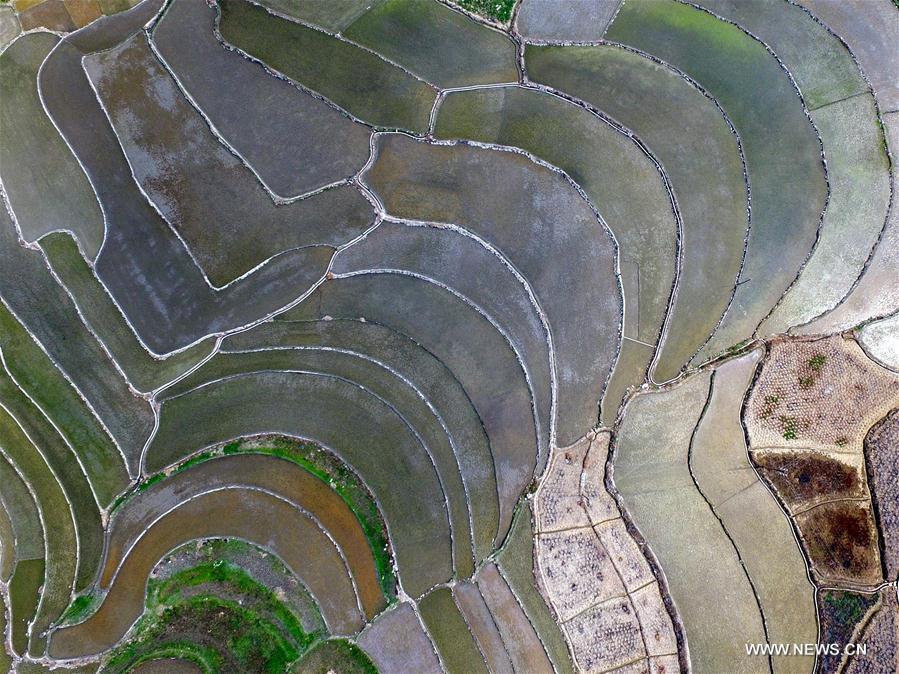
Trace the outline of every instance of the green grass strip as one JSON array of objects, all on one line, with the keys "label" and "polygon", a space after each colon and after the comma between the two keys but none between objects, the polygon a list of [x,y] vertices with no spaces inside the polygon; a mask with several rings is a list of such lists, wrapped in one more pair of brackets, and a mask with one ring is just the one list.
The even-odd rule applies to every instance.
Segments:
[{"label": "green grass strip", "polygon": [[280,458],[292,462],[326,483],[343,499],[360,524],[371,549],[380,586],[389,604],[396,600],[397,581],[384,519],[372,495],[355,473],[336,457],[312,443],[302,442],[284,438],[270,438],[261,446],[251,445],[246,441],[238,441],[227,444],[219,450],[205,451],[193,456],[167,472],[156,473],[137,485],[136,489],[119,497],[113,505],[110,515],[125,503],[135,492],[142,492],[168,477],[218,456],[242,454],[258,454]]},{"label": "green grass strip", "polygon": [[209,584],[221,585],[235,593],[253,600],[253,609],[258,612],[263,610],[271,615],[288,631],[300,650],[306,650],[318,636],[306,633],[296,616],[275,594],[272,590],[257,581],[239,567],[223,560],[216,560],[212,562],[206,562],[179,572],[164,581],[151,581],[150,597],[148,604],[152,606],[163,605],[170,606],[180,601],[180,593],[183,588]]},{"label": "green grass strip", "polygon": [[[115,651],[104,667],[103,672],[116,673],[130,671],[141,662],[158,658],[161,652],[194,661],[201,657],[203,671],[222,672],[229,668],[239,671],[263,672],[267,674],[282,674],[303,653],[302,649],[285,638],[275,626],[252,611],[235,602],[208,596],[196,596],[159,609],[150,600],[147,611],[135,629],[135,637]],[[215,644],[217,648],[192,643],[184,634],[192,629],[202,633],[203,639]]]}]

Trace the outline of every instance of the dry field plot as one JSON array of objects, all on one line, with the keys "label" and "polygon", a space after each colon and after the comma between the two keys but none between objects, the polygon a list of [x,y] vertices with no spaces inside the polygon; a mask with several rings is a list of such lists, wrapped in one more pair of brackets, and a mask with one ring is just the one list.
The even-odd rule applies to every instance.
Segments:
[{"label": "dry field plot", "polygon": [[[895,498],[888,487],[892,448],[888,413],[899,404],[899,377],[868,358],[854,339],[839,336],[810,341],[773,342],[746,404],[744,415],[752,461],[793,519],[810,560],[812,574],[819,583],[873,588],[885,581],[881,533],[892,535],[890,520]],[[884,495],[882,503],[872,494],[871,483],[880,483]],[[885,506],[887,519],[884,527],[878,525],[879,510]]]},{"label": "dry field plot", "polygon": [[[899,129],[899,10],[888,0],[0,0],[0,669],[19,673],[450,674],[889,673],[899,667],[896,602],[899,561],[899,225],[894,157]],[[817,655],[751,654],[746,645],[816,644],[838,645]],[[843,653],[849,642],[867,644],[867,653]]]}]

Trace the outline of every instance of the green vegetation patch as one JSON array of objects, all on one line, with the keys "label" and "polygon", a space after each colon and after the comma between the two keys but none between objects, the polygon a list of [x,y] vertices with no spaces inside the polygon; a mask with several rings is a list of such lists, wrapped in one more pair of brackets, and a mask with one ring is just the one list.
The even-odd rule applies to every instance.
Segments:
[{"label": "green vegetation patch", "polygon": [[[830,643],[845,644],[851,642],[857,626],[878,601],[878,595],[867,595],[846,591],[823,591],[818,594],[818,600],[820,620],[820,643]],[[823,654],[820,671],[838,671],[840,655]]]},{"label": "green vegetation patch", "polygon": [[838,591],[828,591],[823,594],[822,601],[827,619],[835,625],[855,625],[873,604],[876,598],[850,592]]},{"label": "green vegetation patch", "polygon": [[272,590],[259,582],[239,567],[222,559],[218,559],[181,571],[171,577],[151,585],[152,602],[156,604],[173,605],[196,589],[200,593],[196,596],[231,595],[240,598],[240,603],[243,607],[252,609],[256,614],[266,618],[288,639],[304,651],[317,636],[305,632],[298,618]]},{"label": "green vegetation patch", "polygon": [[798,376],[798,385],[801,390],[807,390],[813,387],[818,380],[821,372],[826,361],[826,356],[822,354],[816,354],[807,361],[804,367]]},{"label": "green vegetation patch", "polygon": [[[307,650],[317,637],[304,631],[298,619],[272,591],[252,578],[238,567],[221,560],[183,570],[164,580],[150,579],[146,612],[134,629],[132,639],[114,651],[103,671],[108,672],[127,672],[141,662],[165,656],[187,659],[197,663],[204,671],[234,671],[282,673],[294,661]],[[233,595],[236,599],[225,599],[207,594],[206,589]],[[201,593],[190,595],[191,590],[202,589]]]},{"label": "green vegetation patch", "polygon": [[101,595],[92,592],[76,596],[61,617],[60,624],[76,624],[84,620],[96,610],[101,602]]},{"label": "green vegetation patch", "polygon": [[221,557],[230,556],[234,559],[257,548],[242,541],[216,539],[202,543],[196,552],[204,562],[178,569],[185,559],[192,559],[191,543],[183,546],[160,565],[148,583],[146,611],[131,633],[131,638],[112,653],[102,670],[111,674],[131,671],[141,663],[166,658],[187,660],[197,665],[204,673],[243,672],[314,674],[336,671],[342,674],[375,674],[377,670],[362,650],[345,639],[328,639],[324,628],[308,631],[277,589],[269,588],[236,563]]},{"label": "green vegetation patch", "polygon": [[[324,637],[327,631],[321,612],[316,600],[291,569],[275,554],[250,542],[235,538],[215,538],[186,543],[169,553],[164,564],[157,565],[154,577],[161,581],[167,580],[184,571],[223,562],[233,568],[237,568],[257,582],[274,593],[278,600],[284,603],[299,620],[303,632]],[[237,588],[230,588],[225,584],[210,580],[194,584],[181,595],[202,593],[210,583],[223,591],[210,592],[216,595],[238,595]]]},{"label": "green vegetation patch", "polygon": [[200,651],[210,666],[204,667],[207,671],[261,672],[280,674],[299,654],[296,646],[287,641],[268,623],[235,602],[224,601],[211,597],[199,597],[162,609],[158,616],[151,614],[136,629],[137,638],[117,650],[104,668],[105,672],[126,672],[142,661],[158,658],[163,645],[168,655],[196,661],[191,655]]},{"label": "green vegetation patch", "polygon": [[310,648],[297,664],[292,669],[290,674],[328,674],[335,671],[341,674],[377,674],[378,670],[362,649],[346,639],[334,639],[320,642]]},{"label": "green vegetation patch", "polygon": [[779,418],[781,429],[784,439],[789,440],[794,440],[798,438],[799,428],[799,423],[796,417],[792,416],[782,415]]},{"label": "green vegetation patch", "polygon": [[808,360],[808,365],[811,370],[815,372],[820,372],[823,366],[826,361],[826,356],[822,354],[817,354]]},{"label": "green vegetation patch", "polygon": [[509,23],[516,0],[455,0],[455,4],[469,11],[484,17],[495,20],[505,25]]}]

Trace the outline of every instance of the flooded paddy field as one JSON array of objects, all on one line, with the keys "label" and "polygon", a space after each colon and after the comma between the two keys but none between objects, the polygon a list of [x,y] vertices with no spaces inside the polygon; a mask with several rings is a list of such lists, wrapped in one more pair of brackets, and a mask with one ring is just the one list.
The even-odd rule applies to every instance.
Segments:
[{"label": "flooded paddy field", "polygon": [[889,0],[842,4],[817,0],[328,0],[8,0],[0,9],[0,624],[0,670],[28,674],[152,674],[661,673],[857,674],[895,670],[897,553],[896,433],[899,402],[896,168],[899,15]]}]

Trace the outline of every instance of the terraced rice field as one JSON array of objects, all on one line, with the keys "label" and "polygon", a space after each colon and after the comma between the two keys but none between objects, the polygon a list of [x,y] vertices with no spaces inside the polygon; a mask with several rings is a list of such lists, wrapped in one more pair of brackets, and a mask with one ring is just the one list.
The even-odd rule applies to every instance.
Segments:
[{"label": "terraced rice field", "polygon": [[899,564],[899,234],[895,156],[899,126],[899,10],[891,0],[137,0],[7,0],[0,10],[0,671],[138,674],[472,674],[868,673],[899,668],[896,611]]}]

